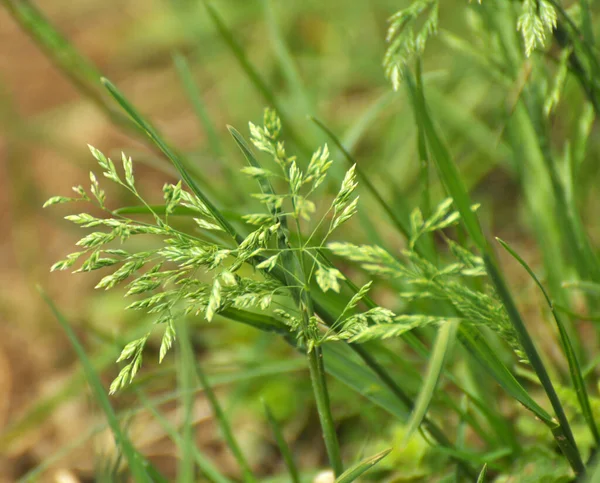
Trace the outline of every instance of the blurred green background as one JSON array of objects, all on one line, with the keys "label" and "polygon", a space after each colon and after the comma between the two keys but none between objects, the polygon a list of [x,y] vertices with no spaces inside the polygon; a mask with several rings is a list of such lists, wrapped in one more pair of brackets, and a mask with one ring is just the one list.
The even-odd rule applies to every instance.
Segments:
[{"label": "blurred green background", "polygon": [[[52,195],[69,194],[71,186],[88,183],[88,171],[96,166],[85,145],[90,144],[117,158],[121,149],[133,157],[140,186],[148,199],[160,201],[162,183],[174,180],[172,168],[140,139],[112,122],[103,110],[50,60],[4,8],[0,11],[0,395],[0,481],[12,481],[64,449],[44,474],[45,481],[89,481],[99,458],[110,452],[110,436],[105,431],[90,437],[99,415],[88,398],[75,355],[36,290],[38,283],[46,290],[77,329],[108,384],[118,369],[114,363],[121,343],[150,323],[122,310],[125,304],[120,292],[93,291],[97,277],[48,272],[51,264],[71,251],[81,232],[62,218],[72,207],[42,211],[42,203]],[[380,66],[385,50],[386,18],[407,3],[394,0],[345,1],[222,0],[212,3],[275,99],[293,132],[312,150],[327,139],[306,116],[312,115],[324,121],[351,149],[383,196],[401,210],[418,204],[418,161],[413,116],[403,91],[393,94]],[[245,163],[226,130],[227,123],[246,133],[248,121],[260,122],[263,107],[270,104],[248,76],[199,1],[83,0],[76,2],[53,0],[37,3],[45,16],[99,71],[117,86],[155,123],[172,143],[188,154],[213,199],[225,209],[248,211],[247,181],[236,173]],[[524,217],[519,189],[507,163],[508,149],[502,140],[506,113],[520,86],[499,89],[467,55],[451,55],[455,34],[485,50],[485,40],[469,34],[476,17],[465,1],[444,1],[440,13],[442,32],[429,45],[424,65],[429,101],[476,200],[481,201],[487,231],[504,238],[535,267],[540,260]],[[264,421],[260,398],[268,399],[301,456],[300,467],[324,466],[322,445],[305,370],[293,352],[280,340],[223,322],[208,324],[196,319],[195,348],[205,360],[251,460],[263,475],[275,474],[281,466]],[[387,440],[401,437],[402,428],[391,426],[380,410],[359,413],[364,402],[338,383],[333,383],[334,402],[343,440],[354,453],[371,453]],[[135,442],[163,468],[175,467],[175,449],[149,415],[142,411],[127,420]],[[237,471],[212,422],[207,404],[200,397],[195,408],[199,445],[225,471],[235,475]],[[346,240],[360,242],[368,240],[371,227],[377,227],[386,245],[400,249],[403,244],[386,226],[385,216],[370,208],[368,196],[361,205],[360,222],[346,228]],[[156,368],[149,355],[141,386],[154,394],[169,394],[176,386],[171,360]],[[175,52],[187,59],[202,98],[196,100],[210,127],[200,121],[173,64]],[[523,272],[507,269],[515,293],[533,318],[538,317],[537,294]],[[594,207],[595,163],[586,164],[584,214]],[[406,474],[418,474],[425,443],[416,438],[404,457],[415,464]],[[553,129],[560,138],[577,110],[573,108],[554,121]],[[133,393],[114,399],[117,408],[138,407]],[[116,205],[133,201],[108,188],[108,201]],[[565,87],[573,107],[582,101],[574,83]],[[168,418],[177,421],[179,411],[175,402],[161,406]],[[598,237],[598,217],[587,216],[586,223],[592,237]],[[337,179],[344,175],[345,164],[335,149]],[[382,305],[394,303],[387,292],[373,294]],[[101,101],[118,110],[97,85]],[[441,190],[434,178],[434,196],[440,200]],[[597,153],[598,141],[592,138],[590,149]]]}]

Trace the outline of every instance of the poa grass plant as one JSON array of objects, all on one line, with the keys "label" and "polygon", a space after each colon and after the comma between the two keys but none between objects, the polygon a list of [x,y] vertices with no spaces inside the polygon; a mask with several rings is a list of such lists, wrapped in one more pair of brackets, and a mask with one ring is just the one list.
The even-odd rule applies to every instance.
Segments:
[{"label": "poa grass plant", "polygon": [[[136,181],[136,162],[125,152],[118,163],[93,146],[89,148],[100,169],[90,172],[90,187],[75,186],[74,195],[50,197],[44,207],[67,203],[76,209],[65,218],[87,230],[74,251],[52,266],[52,271],[99,272],[96,289],[120,291],[130,302],[127,307],[146,322],[133,338],[120,344],[119,371],[108,390],[115,398],[131,392],[155,417],[178,450],[178,481],[231,481],[233,473],[214,464],[196,443],[192,418],[195,389],[202,388],[224,440],[238,466],[237,479],[256,482],[267,478],[249,461],[237,430],[195,351],[193,334],[229,320],[234,331],[248,326],[285,343],[307,371],[324,449],[321,468],[299,466],[300,458],[270,405],[265,405],[265,427],[269,426],[283,466],[275,481],[310,481],[318,469],[329,469],[328,481],[579,481],[596,481],[600,472],[596,459],[600,403],[596,381],[597,341],[582,337],[581,320],[597,320],[600,264],[583,215],[594,198],[585,175],[592,172],[600,73],[591,6],[584,0],[567,5],[551,0],[455,3],[462,29],[442,31],[446,9],[438,0],[414,0],[391,16],[381,72],[411,108],[400,121],[415,127],[405,141],[413,146],[400,163],[413,175],[413,196],[404,196],[387,177],[388,166],[366,164],[316,116],[300,122],[290,113],[311,107],[268,0],[261,3],[286,80],[296,91],[300,107],[290,108],[268,85],[216,8],[207,1],[201,8],[246,76],[269,107],[245,128],[228,127],[231,142],[247,165],[236,173],[210,120],[185,56],[175,55],[176,71],[232,187],[243,187],[238,205],[229,206],[215,193],[209,177],[182,150],[176,149],[115,85],[95,71],[28,2],[3,1],[11,13],[60,66],[124,130],[145,143],[174,167],[180,180],[165,183],[158,203],[156,193],[144,193]],[[496,238],[490,207],[472,196],[477,165],[504,165],[517,184],[529,230],[543,262],[533,268],[512,244]],[[169,480],[136,446],[114,409],[88,355],[60,310],[45,296],[77,352],[90,385],[114,435],[119,456],[98,473],[103,479]],[[493,94],[480,104],[500,114],[491,121],[448,97],[436,85],[428,54],[437,41],[456,63],[474,73],[454,82],[478,82]],[[157,363],[165,363],[176,345],[178,397],[185,416],[180,428],[170,423],[144,393],[148,346],[158,339]],[[395,422],[371,443],[360,444],[339,426],[337,389],[348,399],[359,395],[358,429],[373,419]],[[522,270],[538,294],[539,304],[519,298],[507,274]],[[137,202],[116,207],[104,191],[109,182]],[[381,99],[356,123],[354,139],[370,126],[380,111]],[[533,317],[522,309],[533,304],[542,315]],[[381,129],[381,145],[396,131]]]}]

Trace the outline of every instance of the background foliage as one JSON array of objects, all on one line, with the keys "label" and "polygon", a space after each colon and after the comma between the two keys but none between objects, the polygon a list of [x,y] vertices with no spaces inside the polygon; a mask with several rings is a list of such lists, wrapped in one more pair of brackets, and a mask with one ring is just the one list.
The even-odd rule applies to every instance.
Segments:
[{"label": "background foliage", "polygon": [[[595,257],[599,228],[595,217],[598,144],[593,56],[582,59],[582,71],[569,65],[571,50],[585,51],[585,44],[572,46],[553,31],[559,17],[549,1],[502,2],[416,1],[408,25],[400,14],[389,25],[388,18],[410,3],[386,0],[349,2],[219,1],[207,10],[203,2],[52,2],[38,5],[6,0],[0,14],[0,115],[2,246],[0,253],[0,389],[9,396],[0,401],[0,473],[9,482],[32,472],[51,482],[63,478],[116,477],[120,458],[128,459],[127,443],[116,449],[96,397],[89,397],[90,373],[102,375],[91,388],[108,387],[120,370],[114,362],[127,342],[145,337],[154,320],[123,308],[130,303],[119,292],[94,290],[101,276],[48,271],[84,235],[63,216],[77,212],[63,205],[41,212],[45,199],[87,182],[96,162],[85,145],[89,143],[118,161],[122,150],[135,160],[136,188],[150,204],[163,203],[163,182],[176,184],[180,176],[152,142],[135,127],[99,82],[100,73],[110,79],[187,160],[186,166],[211,199],[229,218],[259,210],[256,181],[238,171],[247,164],[225,125],[233,125],[248,139],[247,121],[261,125],[264,105],[278,109],[286,138],[306,167],[312,152],[328,141],[334,163],[315,203],[317,212],[332,202],[349,167],[343,152],[310,115],[337,135],[367,178],[358,177],[360,200],[356,217],[337,228],[335,241],[380,246],[407,262],[399,282],[387,266],[378,272],[366,255],[336,244],[337,267],[360,287],[376,275],[369,293],[374,303],[400,314],[424,314],[431,319],[410,319],[427,349],[441,345],[432,324],[441,318],[440,300],[468,313],[475,326],[493,320],[500,339],[490,336],[490,347],[528,389],[520,401],[545,413],[551,409],[531,365],[519,364],[510,349],[529,359],[501,301],[476,298],[486,284],[479,277],[488,258],[478,259],[428,234],[432,227],[485,256],[483,237],[504,239],[544,283],[582,366],[595,417],[600,409],[596,385],[598,285]],[[328,464],[305,359],[281,337],[218,317],[211,323],[194,316],[187,318],[188,341],[156,364],[162,354],[160,333],[147,339],[144,366],[132,387],[109,402],[132,443],[165,475],[187,474],[181,462],[193,461],[206,475],[286,481],[285,462],[264,412],[265,401],[272,412],[270,421],[290,445],[306,482]],[[375,390],[378,379],[345,352],[326,353],[331,404],[344,459],[349,463],[394,447],[369,475],[376,481],[470,479],[487,462],[489,478],[541,481],[568,480],[573,473],[553,442],[552,433],[496,384],[465,351],[455,346],[424,425],[436,423],[451,434],[456,453],[432,446],[411,424],[410,412],[387,393]],[[509,289],[550,374],[585,460],[592,455],[595,437],[582,413],[552,313],[533,279],[510,254],[493,245]],[[375,354],[415,401],[428,369],[420,352],[395,336]],[[454,160],[482,227],[478,229],[467,214],[464,229],[438,225],[451,209],[432,222],[430,216],[450,191],[460,212],[459,190],[433,164],[446,156]],[[458,257],[469,282],[456,283],[423,260],[432,255],[445,263]],[[587,18],[587,1],[566,4],[586,43],[593,36],[593,17]],[[428,121],[419,96],[421,83],[412,81],[417,54],[422,54],[422,82],[434,133],[442,133],[440,144],[422,132]],[[84,367],[36,286],[41,285],[68,333],[83,343],[90,365]],[[197,387],[192,361],[202,361],[200,376],[217,394],[224,417],[215,419],[212,391],[186,398]],[[136,204],[134,194],[101,181],[112,207]],[[493,404],[490,415],[465,395],[470,392]],[[140,239],[135,250],[152,250],[154,241]],[[432,299],[397,296],[401,293],[430,293]],[[377,195],[386,201],[394,217],[381,208]],[[507,420],[516,432],[498,433]],[[406,76],[403,63],[408,61],[413,73]],[[235,444],[224,425],[234,427]],[[135,476],[135,453],[128,464]],[[323,283],[336,287],[336,275]],[[350,326],[345,339],[357,334]],[[470,461],[466,469],[455,461]]]}]

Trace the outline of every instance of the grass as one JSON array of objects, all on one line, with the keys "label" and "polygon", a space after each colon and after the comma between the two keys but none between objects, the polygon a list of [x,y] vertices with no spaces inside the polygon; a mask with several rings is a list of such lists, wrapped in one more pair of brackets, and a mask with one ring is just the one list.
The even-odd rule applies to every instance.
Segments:
[{"label": "grass", "polygon": [[[107,462],[100,458],[98,477],[140,481],[310,481],[320,469],[331,470],[330,481],[393,481],[404,476],[419,481],[510,481],[526,473],[530,481],[596,481],[600,400],[595,383],[598,333],[595,322],[583,327],[582,320],[597,320],[600,267],[595,244],[598,228],[593,221],[595,167],[600,61],[595,44],[594,11],[586,0],[578,3],[578,13],[552,0],[471,4],[453,1],[451,10],[437,0],[414,0],[390,19],[387,48],[361,32],[362,42],[335,31],[362,25],[367,32],[383,34],[380,20],[399,7],[383,0],[359,6],[299,4],[283,9],[268,0],[228,11],[226,4],[176,2],[169,14],[193,40],[170,55],[179,88],[206,138],[199,164],[195,153],[169,139],[119,85],[108,80],[29,2],[3,1],[8,12],[74,85],[128,136],[141,141],[178,175],[164,184],[162,195],[144,184],[144,171],[125,153],[118,164],[98,149],[89,147],[104,176],[90,175],[91,188],[75,187],[75,197],[53,196],[45,206],[83,201],[92,208],[66,212],[68,221],[93,230],[77,241],[77,251],[52,265],[53,272],[79,267],[102,288],[126,295],[134,323],[116,338],[93,328],[81,329],[99,342],[93,357],[47,294],[41,292],[72,346],[92,393],[113,435],[117,457]],[[260,122],[241,125],[259,113],[232,101],[233,118],[226,129],[214,120],[213,100],[200,85],[209,67],[194,60],[206,38],[210,38],[227,69],[216,74],[225,99],[255,96],[268,105]],[[137,404],[156,421],[175,454],[175,468],[162,468],[140,449],[123,419]],[[340,61],[314,75],[311,57],[293,42],[298,23],[310,22],[345,41],[325,45],[319,55]],[[210,459],[193,417],[199,400],[207,402],[224,452],[235,464]],[[209,363],[228,359],[242,381],[222,393],[214,390]],[[75,376],[62,392],[30,410],[42,420],[83,389]],[[370,86],[351,122],[336,113],[352,95],[336,93],[362,84]],[[105,353],[115,358],[115,345],[121,345],[120,369],[111,386],[112,403],[97,370],[106,368]],[[176,385],[168,399],[177,401],[179,423],[169,420],[159,392],[174,373]],[[252,21],[266,59],[260,61],[239,26]],[[23,420],[9,427],[1,440],[6,447],[28,428]],[[268,360],[286,367],[278,384],[273,373],[259,368]],[[511,179],[508,192],[493,193],[499,172]],[[319,24],[313,15],[333,12],[333,27]],[[376,52],[385,65],[380,70],[369,58]],[[55,459],[26,476],[39,475]],[[536,256],[520,249],[534,245]],[[122,414],[112,406],[122,400]],[[522,283],[519,266],[529,278]]]}]

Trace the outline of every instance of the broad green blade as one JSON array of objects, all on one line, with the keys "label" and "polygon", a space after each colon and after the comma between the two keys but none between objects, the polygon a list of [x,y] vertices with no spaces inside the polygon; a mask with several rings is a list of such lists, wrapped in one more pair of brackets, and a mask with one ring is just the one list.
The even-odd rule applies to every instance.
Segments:
[{"label": "broad green blade", "polygon": [[285,463],[289,473],[290,479],[293,483],[300,483],[300,476],[291,450],[285,439],[279,423],[272,413],[268,405],[263,400],[264,409],[270,426]]},{"label": "broad green blade", "polygon": [[75,351],[83,367],[88,382],[96,400],[104,413],[108,423],[113,433],[117,447],[118,447],[128,463],[131,472],[136,481],[143,482],[153,482],[147,471],[149,464],[140,453],[137,452],[126,434],[122,431],[118,420],[110,402],[107,394],[102,384],[99,376],[96,372],[84,349],[67,320],[63,316],[45,292],[39,287],[40,293],[65,332]]},{"label": "broad green blade", "polygon": [[428,410],[430,403],[433,398],[447,355],[451,348],[455,339],[460,321],[454,320],[443,324],[439,329],[429,361],[426,375],[423,381],[422,386],[417,398],[410,418],[407,424],[406,434],[404,438],[404,444],[406,444],[414,433],[420,426]]},{"label": "broad green blade", "polygon": [[370,457],[367,458],[358,463],[347,470],[335,480],[335,483],[350,483],[356,480],[360,476],[364,473],[368,471],[389,454],[393,450],[390,448]]}]

